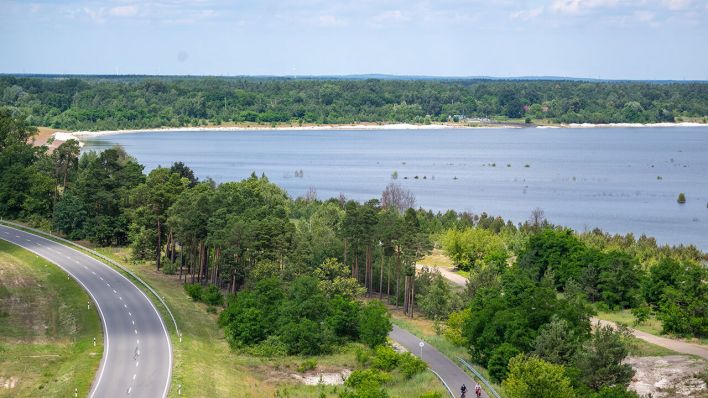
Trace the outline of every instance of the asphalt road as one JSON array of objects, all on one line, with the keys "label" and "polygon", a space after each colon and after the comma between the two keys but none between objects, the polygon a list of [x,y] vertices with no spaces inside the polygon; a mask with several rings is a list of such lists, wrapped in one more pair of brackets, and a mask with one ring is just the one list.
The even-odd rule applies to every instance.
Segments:
[{"label": "asphalt road", "polygon": [[104,333],[104,353],[89,396],[91,398],[130,397],[163,398],[167,396],[171,377],[172,363],[172,352],[168,333],[158,311],[144,293],[125,277],[107,265],[81,252],[50,240],[19,230],[0,225],[0,238],[24,248],[56,264],[76,280],[89,293],[98,309],[102,320]]},{"label": "asphalt road", "polygon": [[[475,397],[474,390],[475,383],[472,378],[459,367],[449,359],[432,346],[424,342],[424,346],[422,350],[422,359],[428,364],[429,368],[438,374],[456,397],[460,397],[460,387],[464,384],[469,389],[465,397],[470,398]],[[413,354],[421,358],[421,350],[419,344],[422,340],[409,332],[394,325],[393,330],[389,333],[389,337],[400,344]],[[488,395],[483,390],[482,397],[488,398]]]}]

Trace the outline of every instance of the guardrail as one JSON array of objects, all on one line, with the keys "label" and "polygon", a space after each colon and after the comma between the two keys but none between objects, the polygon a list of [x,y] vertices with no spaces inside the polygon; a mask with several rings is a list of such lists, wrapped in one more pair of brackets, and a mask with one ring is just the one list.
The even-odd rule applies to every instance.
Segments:
[{"label": "guardrail", "polygon": [[484,383],[493,396],[497,398],[501,398],[501,397],[494,389],[491,385],[477,370],[472,367],[472,365],[467,362],[463,359],[459,357],[458,356],[458,360],[469,370]]},{"label": "guardrail", "polygon": [[430,368],[428,368],[428,370],[435,374],[443,384],[449,393],[452,398],[456,398],[448,385],[444,380],[437,372]]},{"label": "guardrail", "polygon": [[181,339],[181,335],[179,331],[175,317],[163,299],[153,288],[134,273],[119,263],[104,255],[86,247],[48,232],[9,221],[4,220],[0,220],[0,223],[23,229],[29,230],[38,234],[51,237],[64,243],[80,249],[100,258],[105,261],[117,267],[128,274],[148,289],[161,303],[168,313],[173,322],[176,333]]}]

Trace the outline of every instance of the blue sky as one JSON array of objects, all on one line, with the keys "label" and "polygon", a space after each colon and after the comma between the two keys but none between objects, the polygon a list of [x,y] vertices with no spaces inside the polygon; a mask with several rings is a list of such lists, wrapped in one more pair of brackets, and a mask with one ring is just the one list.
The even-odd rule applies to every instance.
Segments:
[{"label": "blue sky", "polygon": [[238,75],[332,75],[378,73],[406,75],[484,76],[533,76],[545,75],[619,79],[708,79],[708,0],[385,0],[340,1],[336,0],[233,1],[217,0],[42,0],[34,1],[0,0],[0,73],[64,73]]}]

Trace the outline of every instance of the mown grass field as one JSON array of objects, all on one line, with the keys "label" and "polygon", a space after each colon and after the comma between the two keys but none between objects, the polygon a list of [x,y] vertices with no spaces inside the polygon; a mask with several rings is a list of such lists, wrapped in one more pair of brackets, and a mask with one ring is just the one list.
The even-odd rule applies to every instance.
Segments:
[{"label": "mown grass field", "polygon": [[[103,338],[100,319],[94,305],[87,309],[90,298],[77,283],[56,266],[30,252],[4,241],[0,240],[0,397],[74,397],[75,388],[79,396],[87,396],[102,356]],[[94,336],[98,346],[93,346]]]},{"label": "mown grass field", "polygon": [[[142,278],[160,293],[174,314],[183,336],[181,344],[176,334],[172,333],[175,362],[170,396],[178,398],[178,389],[181,385],[182,396],[197,397],[288,397],[299,398],[318,396],[335,397],[342,388],[333,386],[321,387],[300,384],[293,375],[298,373],[297,368],[307,357],[263,358],[240,354],[231,350],[217,324],[217,315],[208,313],[205,305],[191,300],[186,294],[176,276],[166,275],[155,270],[152,262],[130,262],[127,248],[104,248],[97,251],[118,261]],[[444,388],[432,372],[425,372],[410,380],[404,380],[396,374],[387,388],[392,397],[416,397],[425,392],[432,391],[444,393]],[[316,357],[317,367],[314,372],[335,372],[345,369],[355,369],[357,365],[355,355],[357,345],[351,344],[330,355]]]}]

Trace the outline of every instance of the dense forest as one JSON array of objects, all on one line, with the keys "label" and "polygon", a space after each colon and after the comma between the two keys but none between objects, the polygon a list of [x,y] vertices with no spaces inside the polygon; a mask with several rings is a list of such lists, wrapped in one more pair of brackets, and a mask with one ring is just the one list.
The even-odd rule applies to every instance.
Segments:
[{"label": "dense forest", "polygon": [[[49,154],[46,148],[27,144],[34,130],[18,109],[0,108],[0,217],[18,220],[101,246],[130,245],[134,259],[151,260],[162,273],[177,275],[187,294],[219,314],[219,323],[233,349],[258,356],[330,354],[343,344],[355,342],[372,348],[360,356],[367,368],[356,371],[340,397],[388,397],[384,387],[392,371],[409,378],[425,367],[413,357],[393,353],[381,345],[392,326],[384,302],[412,317],[415,312],[433,320],[448,340],[469,350],[475,362],[487,368],[492,379],[501,383],[509,397],[547,396],[560,397],[637,397],[626,389],[634,370],[622,362],[632,349],[626,332],[591,327],[590,318],[596,310],[630,309],[640,323],[652,316],[662,321],[664,332],[681,336],[708,337],[708,271],[705,254],[691,246],[659,246],[653,238],[603,234],[600,230],[578,233],[549,223],[537,209],[526,223],[516,224],[482,213],[434,212],[413,208],[412,195],[392,180],[380,197],[361,203],[341,197],[320,201],[315,192],[293,199],[264,176],[253,175],[242,181],[219,184],[199,180],[188,166],[180,163],[143,174],[143,167],[120,147],[80,155],[77,141],[69,140]],[[425,269],[416,273],[416,263],[434,248],[444,251],[460,269],[469,271],[468,289],[454,290],[437,271]]]},{"label": "dense forest", "polygon": [[214,125],[226,123],[295,124],[382,123],[404,122],[421,124],[465,120],[475,118],[508,119],[530,123],[541,121],[547,123],[672,122],[685,119],[705,122],[708,115],[708,83],[593,82],[544,80],[422,80],[238,78],[76,77],[18,77],[0,75],[0,104],[20,109],[30,116],[30,124],[72,130],[99,130]]}]

